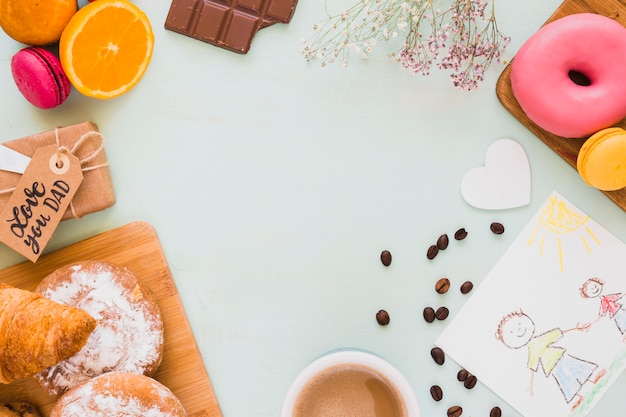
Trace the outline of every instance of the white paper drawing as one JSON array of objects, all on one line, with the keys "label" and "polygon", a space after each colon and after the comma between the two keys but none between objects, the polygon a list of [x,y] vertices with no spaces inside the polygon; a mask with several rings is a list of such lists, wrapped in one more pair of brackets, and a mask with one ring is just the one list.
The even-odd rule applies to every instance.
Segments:
[{"label": "white paper drawing", "polygon": [[558,193],[553,193],[496,264],[443,332],[436,342],[447,354],[525,416],[581,417],[586,415],[626,367],[626,314],[621,296],[626,292],[626,278],[622,265],[626,255],[626,245]]}]

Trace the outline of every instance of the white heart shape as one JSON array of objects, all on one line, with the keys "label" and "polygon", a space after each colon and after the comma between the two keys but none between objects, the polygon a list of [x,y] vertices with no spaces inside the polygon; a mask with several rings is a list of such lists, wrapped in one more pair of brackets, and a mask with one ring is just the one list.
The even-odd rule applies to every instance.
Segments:
[{"label": "white heart shape", "polygon": [[485,156],[485,165],[468,171],[464,176],[461,183],[461,193],[467,203],[477,208],[494,210],[514,208],[529,204],[531,192],[531,179],[529,162],[526,153],[519,143],[511,139],[501,139],[490,145]]}]

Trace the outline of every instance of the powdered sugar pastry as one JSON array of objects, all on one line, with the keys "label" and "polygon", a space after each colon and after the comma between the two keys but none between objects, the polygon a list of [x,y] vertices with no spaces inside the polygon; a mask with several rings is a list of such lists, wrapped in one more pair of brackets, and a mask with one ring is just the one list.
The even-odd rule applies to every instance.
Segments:
[{"label": "powdered sugar pastry", "polygon": [[98,321],[98,325],[81,351],[77,354],[42,372],[36,376],[42,386],[52,394],[59,395],[71,388],[101,374],[112,371],[121,371],[149,375],[153,374],[161,360],[163,340],[163,324],[158,307],[150,295],[141,286],[132,272],[127,269],[103,262],[90,261],[62,268],[49,276],[40,285],[42,295],[60,303],[78,307],[88,312]]}]

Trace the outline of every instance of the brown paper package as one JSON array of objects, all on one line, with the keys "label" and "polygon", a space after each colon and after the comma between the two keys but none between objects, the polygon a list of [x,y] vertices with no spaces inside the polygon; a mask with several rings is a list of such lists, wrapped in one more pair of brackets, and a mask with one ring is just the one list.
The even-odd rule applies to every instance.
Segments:
[{"label": "brown paper package", "polygon": [[[112,180],[104,148],[102,148],[93,159],[82,164],[84,178],[72,201],[72,206],[64,213],[63,220],[82,217],[87,214],[103,210],[112,206],[116,202]],[[2,145],[28,156],[32,156],[38,148],[56,143],[58,135],[60,145],[72,150],[82,136],[90,132],[99,132],[97,126],[90,121],[77,124],[40,133],[3,143]],[[0,210],[6,205],[12,193],[3,191],[13,189],[20,179],[21,174],[0,170]],[[74,153],[80,160],[96,152],[102,141],[94,135],[83,140],[81,144],[75,149]],[[89,167],[99,167],[90,170]]]}]

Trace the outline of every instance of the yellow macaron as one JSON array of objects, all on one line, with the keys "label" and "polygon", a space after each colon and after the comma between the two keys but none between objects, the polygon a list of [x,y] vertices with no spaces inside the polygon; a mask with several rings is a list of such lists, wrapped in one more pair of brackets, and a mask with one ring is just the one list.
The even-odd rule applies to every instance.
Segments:
[{"label": "yellow macaron", "polygon": [[626,130],[617,127],[613,127],[600,130],[587,139],[583,144],[579,152],[577,160],[577,170],[584,181],[589,185],[603,191],[614,191],[626,187]]}]

